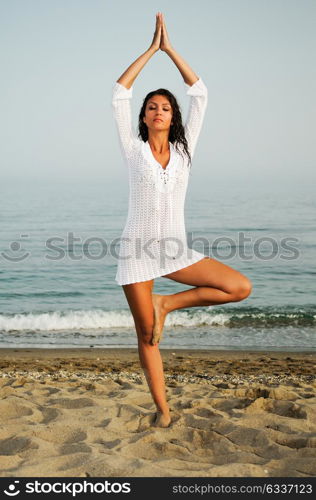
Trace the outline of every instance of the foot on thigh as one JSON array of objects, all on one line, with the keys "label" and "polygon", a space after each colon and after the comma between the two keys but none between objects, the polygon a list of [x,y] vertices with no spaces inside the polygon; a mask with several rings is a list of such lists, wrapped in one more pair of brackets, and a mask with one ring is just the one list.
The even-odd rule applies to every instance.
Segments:
[{"label": "foot on thigh", "polygon": [[162,336],[165,319],[167,313],[164,308],[163,305],[164,296],[157,294],[152,294],[152,300],[154,312],[154,321],[153,334],[152,343],[153,345],[157,343],[161,340]]}]

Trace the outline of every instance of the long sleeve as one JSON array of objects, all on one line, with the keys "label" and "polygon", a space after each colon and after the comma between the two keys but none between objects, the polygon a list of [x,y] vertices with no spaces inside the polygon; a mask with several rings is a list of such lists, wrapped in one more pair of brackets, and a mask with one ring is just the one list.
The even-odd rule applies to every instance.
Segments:
[{"label": "long sleeve", "polygon": [[185,132],[185,136],[187,140],[190,153],[192,158],[194,153],[196,145],[201,129],[207,105],[208,99],[208,92],[207,88],[200,77],[191,87],[183,81],[186,91],[187,95],[191,96],[187,118],[184,128]]},{"label": "long sleeve", "polygon": [[113,85],[112,102],[112,107],[114,116],[117,126],[121,150],[123,155],[126,159],[130,158],[137,138],[132,125],[131,107],[130,102],[132,97],[133,87],[129,89],[117,82]]}]

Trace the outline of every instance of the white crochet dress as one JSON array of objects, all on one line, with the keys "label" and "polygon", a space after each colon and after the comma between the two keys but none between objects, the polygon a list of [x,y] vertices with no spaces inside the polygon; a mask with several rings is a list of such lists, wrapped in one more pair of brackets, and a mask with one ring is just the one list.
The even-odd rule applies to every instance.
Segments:
[{"label": "white crochet dress", "polygon": [[[129,205],[127,219],[121,236],[117,270],[115,280],[120,285],[150,280],[184,268],[206,257],[205,255],[188,247],[187,242],[184,215],[184,207],[190,169],[187,157],[181,147],[184,158],[178,153],[170,141],[170,160],[165,170],[153,155],[149,143],[137,137],[132,125],[130,100],[132,96],[133,86],[129,89],[116,82],[113,88],[112,105],[114,116],[117,126],[121,150],[128,169],[129,181]],[[192,159],[203,120],[208,98],[207,88],[201,78],[191,86],[184,83],[187,95],[191,96],[185,131],[188,146]]]}]

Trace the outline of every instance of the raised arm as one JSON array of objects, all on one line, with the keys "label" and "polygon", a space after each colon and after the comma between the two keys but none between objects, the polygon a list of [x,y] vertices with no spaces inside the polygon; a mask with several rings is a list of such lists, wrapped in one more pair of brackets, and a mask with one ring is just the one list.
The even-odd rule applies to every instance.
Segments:
[{"label": "raised arm", "polygon": [[113,88],[112,99],[112,106],[119,136],[121,151],[124,157],[127,159],[133,154],[133,147],[138,139],[133,129],[130,102],[132,95],[133,88],[132,86],[134,81],[144,66],[152,56],[156,52],[159,50],[161,37],[161,18],[158,13],[156,16],[156,26],[153,39],[150,47],[129,66],[116,82]]},{"label": "raised arm", "polygon": [[192,158],[203,121],[208,100],[208,93],[207,88],[201,78],[196,75],[196,74],[186,62],[175,50],[171,45],[167,31],[164,18],[160,13],[162,25],[160,49],[164,51],[172,60],[175,64],[183,77],[187,95],[191,96],[187,119],[184,127],[185,131],[185,135],[188,142],[188,146]]},{"label": "raised arm", "polygon": [[162,29],[161,36],[160,49],[166,53],[173,61],[177,67],[183,77],[184,81],[187,85],[192,86],[199,78],[186,62],[175,50],[171,45],[167,31],[165,22],[164,17],[162,13],[160,13]]},{"label": "raised arm", "polygon": [[117,82],[124,86],[128,89],[132,86],[134,81],[140,72],[148,61],[160,48],[160,47],[162,20],[159,12],[156,15],[156,26],[152,42],[149,48],[130,65],[120,77]]}]

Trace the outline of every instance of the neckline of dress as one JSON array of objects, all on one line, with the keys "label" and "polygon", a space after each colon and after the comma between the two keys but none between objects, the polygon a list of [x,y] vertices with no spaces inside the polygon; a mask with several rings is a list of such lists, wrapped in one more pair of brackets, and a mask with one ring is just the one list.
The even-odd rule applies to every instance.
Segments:
[{"label": "neckline of dress", "polygon": [[171,162],[173,154],[173,144],[169,141],[170,154],[169,161],[166,167],[163,167],[154,156],[149,143],[148,140],[144,142],[146,144],[149,151],[149,153],[151,157],[157,166],[158,166],[164,171],[166,171],[169,167],[172,162]]}]

